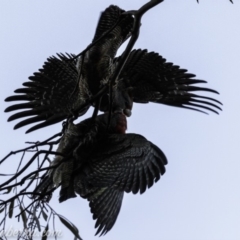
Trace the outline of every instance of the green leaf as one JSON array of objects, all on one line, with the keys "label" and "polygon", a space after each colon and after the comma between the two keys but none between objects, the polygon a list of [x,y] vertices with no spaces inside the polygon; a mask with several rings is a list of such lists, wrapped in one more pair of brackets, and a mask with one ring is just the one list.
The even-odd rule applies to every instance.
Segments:
[{"label": "green leaf", "polygon": [[44,230],[42,234],[42,240],[46,240],[48,236],[48,228],[49,230],[48,223]]},{"label": "green leaf", "polygon": [[16,174],[0,174],[0,176],[14,176]]},{"label": "green leaf", "polygon": [[9,218],[12,218],[14,206],[14,199],[13,199],[10,204],[9,209],[9,213],[8,211]]},{"label": "green leaf", "polygon": [[41,228],[40,223],[38,218],[34,213],[33,217],[36,224],[39,232],[41,232]]},{"label": "green leaf", "polygon": [[82,239],[79,235],[79,231],[76,226],[64,217],[58,214],[57,215],[62,223],[74,234],[77,239],[82,240]]},{"label": "green leaf", "polygon": [[47,221],[48,215],[44,212],[43,208],[41,212],[43,217],[45,221]]},{"label": "green leaf", "polygon": [[20,209],[21,213],[20,213],[22,218],[24,229],[27,229],[27,219],[25,211],[22,207],[21,203],[20,205]]}]

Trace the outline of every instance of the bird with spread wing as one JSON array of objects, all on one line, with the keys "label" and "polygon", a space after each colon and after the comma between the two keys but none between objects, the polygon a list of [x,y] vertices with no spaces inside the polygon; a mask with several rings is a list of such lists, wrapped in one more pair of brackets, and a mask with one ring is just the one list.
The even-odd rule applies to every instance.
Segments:
[{"label": "bird with spread wing", "polygon": [[111,5],[102,13],[94,36],[93,43],[86,52],[79,57],[71,54],[59,54],[55,57],[48,58],[41,69],[28,79],[31,81],[23,83],[23,88],[15,90],[16,95],[8,97],[5,101],[26,101],[23,103],[15,104],[7,108],[5,112],[20,111],[10,116],[9,121],[26,118],[15,125],[15,129],[31,124],[36,124],[26,132],[30,132],[64,120],[72,116],[81,116],[86,112],[91,104],[96,107],[99,103],[99,109],[105,113],[83,121],[76,125],[70,121],[66,126],[57,151],[62,155],[57,155],[51,164],[53,168],[49,171],[35,191],[44,195],[49,190],[60,187],[60,202],[79,195],[88,200],[93,216],[96,221],[97,234],[106,234],[113,226],[118,216],[122,203],[124,192],[143,193],[161,178],[165,171],[167,160],[163,152],[155,145],[139,134],[126,133],[127,125],[126,117],[131,115],[133,103],[147,103],[151,102],[208,113],[208,111],[216,113],[221,110],[219,101],[204,93],[219,93],[211,88],[203,87],[199,84],[206,84],[204,80],[196,79],[194,75],[174,64],[169,62],[157,53],[139,49],[131,51],[123,68],[110,91],[101,96],[101,102],[88,102],[104,87],[110,85],[110,80],[122,57],[116,57],[117,50],[130,35],[134,20],[131,15],[122,15],[125,11],[116,6]]},{"label": "bird with spread wing", "polygon": [[[111,5],[102,14],[99,21],[93,42],[97,41],[85,54],[75,59],[73,55],[67,54],[66,55],[60,54],[56,57],[50,57],[41,69],[33,76],[29,77],[30,81],[23,83],[24,87],[19,89],[15,90],[16,95],[8,97],[5,101],[26,101],[23,103],[15,104],[7,108],[5,112],[20,110],[18,112],[9,117],[8,121],[24,118],[26,118],[15,125],[15,129],[33,123],[37,124],[26,131],[29,132],[56,123],[74,115],[79,116],[83,115],[89,108],[89,104],[83,106],[91,97],[97,94],[102,87],[109,83],[109,79],[119,63],[121,57],[115,57],[117,51],[120,46],[130,35],[133,23],[133,18],[129,15],[121,15],[125,11],[116,6]],[[211,97],[200,94],[208,92],[213,93],[219,93],[212,89],[199,86],[199,84],[206,84],[204,80],[195,79],[195,75],[187,72],[187,70],[180,67],[169,62],[157,53],[139,49],[131,52],[121,73],[112,89],[113,93],[113,101],[118,106],[112,105],[112,111],[121,106],[125,115],[130,116],[133,104],[133,102],[140,103],[154,102],[182,108],[186,108],[202,112],[211,111],[216,113],[221,110],[219,101]],[[102,101],[99,109],[105,112],[109,110],[109,94],[102,95]],[[95,101],[91,104],[96,105]]]},{"label": "bird with spread wing", "polygon": [[[16,95],[8,97],[5,101],[23,101],[25,103],[15,104],[7,108],[6,112],[19,110],[21,111],[11,116],[8,120],[10,121],[27,117],[26,119],[19,122],[14,128],[16,129],[32,123],[37,124],[26,131],[29,132],[62,121],[73,115],[82,116],[88,109],[90,104],[86,104],[89,99],[96,94],[109,78],[112,73],[112,64],[117,51],[123,42],[130,36],[130,32],[133,24],[133,17],[129,15],[121,15],[125,11],[118,7],[111,5],[101,15],[97,27],[93,41],[93,46],[84,54],[77,58],[71,54],[60,54],[56,57],[49,57],[41,69],[32,76],[28,77],[30,81],[23,83],[24,88],[15,90]],[[86,106],[81,108],[84,103]]]},{"label": "bird with spread wing", "polygon": [[124,192],[143,193],[160,179],[161,175],[165,174],[165,167],[167,160],[163,152],[155,145],[142,136],[137,134],[130,133],[126,134],[127,124],[126,116],[121,112],[116,112],[112,114],[110,125],[108,122],[109,114],[105,113],[97,116],[94,121],[90,118],[83,121],[78,124],[69,123],[61,140],[57,151],[63,155],[56,156],[50,166],[57,166],[52,170],[47,175],[37,188],[36,192],[42,192],[55,187],[61,186],[59,201],[61,202],[73,197],[76,197],[76,193],[88,200],[91,211],[96,222],[95,227],[98,228],[97,233],[106,234],[113,226],[118,216],[122,203]]}]

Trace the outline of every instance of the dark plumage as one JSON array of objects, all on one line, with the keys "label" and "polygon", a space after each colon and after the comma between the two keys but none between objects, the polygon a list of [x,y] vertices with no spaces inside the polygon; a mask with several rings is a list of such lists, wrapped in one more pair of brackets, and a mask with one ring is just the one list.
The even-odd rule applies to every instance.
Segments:
[{"label": "dark plumage", "polygon": [[[195,75],[187,72],[187,70],[168,62],[161,56],[157,53],[139,49],[131,52],[123,70],[120,75],[117,83],[115,87],[117,90],[114,91],[114,102],[118,104],[118,108],[130,110],[134,102],[139,103],[146,103],[150,102],[159,103],[167,105],[195,110],[201,112],[211,111],[217,113],[222,109],[218,106],[222,103],[213,98],[193,93],[196,92],[209,92],[218,94],[218,92],[212,89],[202,87],[196,85],[207,82],[203,80],[195,79]],[[115,68],[121,57],[115,59],[114,63]]]},{"label": "dark plumage", "polygon": [[[129,15],[120,15],[125,11],[116,6],[111,5],[101,14],[100,19],[98,23],[95,35],[93,39],[92,43],[100,39],[94,46],[90,48],[85,55],[83,61],[85,66],[82,72],[82,76],[85,81],[86,87],[89,91],[89,95],[95,95],[99,91],[100,87],[108,83],[108,80],[112,73],[112,65],[116,54],[118,49],[126,39],[130,36],[133,23],[133,17]],[[108,30],[112,29],[105,37],[101,38]]]},{"label": "dark plumage", "polygon": [[[57,57],[49,57],[44,64],[42,69],[39,69],[39,72],[34,73],[34,76],[29,77],[29,81],[22,84],[26,88],[22,88],[15,90],[16,95],[6,98],[5,101],[25,101],[26,103],[15,104],[7,108],[4,112],[8,112],[17,110],[21,110],[21,111],[9,117],[8,121],[10,121],[25,117],[29,117],[15,125],[14,129],[16,129],[29,124],[41,122],[28,130],[28,132],[62,121],[72,114],[74,110],[78,109],[85,101],[81,89],[79,88],[78,77],[78,72],[76,66],[77,60],[69,61],[69,57],[73,57],[60,54]],[[83,114],[89,109],[87,107],[77,114],[79,115]]]},{"label": "dark plumage", "polygon": [[[29,117],[15,125],[15,129],[31,123],[40,123],[30,128],[27,132],[61,121],[72,115],[88,100],[93,96],[98,93],[103,86],[109,83],[109,79],[117,66],[121,57],[114,58],[119,47],[129,36],[133,23],[133,18],[129,15],[120,15],[125,11],[118,7],[110,5],[101,15],[93,41],[97,41],[95,45],[87,51],[85,55],[80,57],[76,60],[71,60],[69,55],[59,55],[58,58],[54,57],[49,58],[39,73],[35,73],[35,76],[29,78],[33,82],[27,82],[23,84],[26,88],[18,89],[14,92],[24,94],[7,97],[6,101],[26,101],[28,103],[16,104],[7,108],[6,112],[17,110],[22,110],[11,116],[8,120],[10,121],[24,117]],[[112,111],[121,110],[126,116],[130,116],[133,105],[133,102],[140,103],[154,102],[172,106],[194,110],[206,113],[209,111],[216,113],[221,110],[219,101],[213,98],[195,93],[204,92],[219,93],[212,89],[197,85],[207,82],[203,80],[195,79],[195,75],[187,72],[187,70],[166,61],[163,57],[156,53],[145,50],[138,49],[131,52],[124,67],[117,80],[115,85],[112,90],[113,94],[113,98]],[[100,110],[104,112],[109,111],[109,95],[105,94],[102,98]],[[77,116],[83,115],[87,111],[89,106],[77,112]],[[111,32],[104,36],[111,28]],[[22,111],[25,107],[29,110]],[[91,103],[95,106],[96,102]]]},{"label": "dark plumage", "polygon": [[[98,115],[94,123],[90,118],[76,125],[70,124],[60,142],[58,151],[68,156],[64,159],[58,155],[52,163],[53,166],[63,161],[57,168],[49,173],[47,182],[52,181],[53,186],[61,186],[59,202],[64,201],[79,194],[82,197],[88,199],[93,217],[96,221],[97,233],[105,234],[112,228],[116,220],[121,207],[124,192],[143,193],[161,178],[159,177],[165,173],[165,167],[167,160],[163,152],[156,146],[140,135],[136,134],[125,134],[127,124],[125,116],[121,113],[115,113],[112,115],[111,122],[107,130],[108,114]],[[38,188],[38,192],[43,190]]]},{"label": "dark plumage", "polygon": [[16,129],[32,123],[37,124],[26,131],[29,132],[56,123],[65,119],[74,114],[81,116],[88,110],[89,106],[81,109],[82,104],[83,104],[99,91],[102,86],[107,83],[108,78],[112,73],[112,63],[118,49],[125,40],[129,37],[133,22],[133,17],[129,15],[120,15],[125,11],[118,7],[111,5],[101,14],[100,18],[93,41],[94,42],[104,35],[105,33],[113,27],[112,31],[105,36],[86,52],[85,55],[73,60],[74,55],[68,54],[57,54],[59,57],[49,57],[41,69],[28,79],[31,80],[22,84],[25,87],[15,90],[16,95],[6,98],[5,101],[25,101],[25,103],[15,104],[7,108],[4,112],[19,110],[19,112],[11,116],[7,121],[10,121],[27,117],[26,119],[21,121],[13,127]]}]

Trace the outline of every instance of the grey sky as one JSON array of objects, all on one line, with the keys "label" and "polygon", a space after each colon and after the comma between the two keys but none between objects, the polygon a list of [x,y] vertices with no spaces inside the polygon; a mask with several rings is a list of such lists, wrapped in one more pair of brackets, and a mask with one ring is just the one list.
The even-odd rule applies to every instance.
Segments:
[{"label": "grey sky", "polygon": [[[184,68],[197,75],[197,78],[207,80],[207,86],[220,92],[219,96],[214,96],[224,104],[220,115],[213,114],[205,115],[200,113],[155,104],[141,105],[134,105],[133,114],[128,120],[128,131],[141,134],[161,148],[168,158],[167,172],[156,185],[142,195],[125,194],[121,211],[114,227],[103,239],[108,240],[132,239],[145,240],[231,240],[240,239],[240,191],[239,187],[240,177],[240,96],[239,92],[240,46],[240,0],[235,0],[233,5],[226,0],[201,0],[199,5],[195,0],[165,0],[162,4],[151,10],[143,17],[140,37],[135,47],[157,52],[169,61]],[[2,0],[0,11],[0,28],[1,34],[0,43],[0,77],[2,85],[0,89],[1,135],[1,158],[10,151],[24,146],[24,140],[43,140],[61,130],[61,124],[56,125],[25,135],[26,128],[13,131],[14,122],[7,123],[8,114],[2,112],[9,104],[2,101],[40,68],[47,57],[59,52],[79,53],[91,42],[100,13],[112,3],[126,10],[138,9],[145,1],[141,0],[122,1],[118,0],[86,1],[64,1],[50,0],[32,1],[28,0],[16,1]],[[84,240],[96,239],[94,225],[87,201],[77,197],[59,205],[56,193],[52,202],[56,211],[72,220],[79,229]],[[1,172],[11,171],[11,165],[18,165],[18,157],[11,164],[1,167]],[[58,227],[64,230],[64,240],[72,236],[60,223]]]}]

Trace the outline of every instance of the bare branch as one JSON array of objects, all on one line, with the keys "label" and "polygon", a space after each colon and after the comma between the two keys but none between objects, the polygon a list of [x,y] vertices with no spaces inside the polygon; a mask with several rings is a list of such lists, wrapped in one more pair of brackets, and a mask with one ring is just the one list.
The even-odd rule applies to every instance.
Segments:
[{"label": "bare branch", "polygon": [[[58,168],[57,167],[68,159],[69,155],[65,156],[56,151],[52,151],[54,145],[59,143],[63,132],[60,132],[41,142],[27,142],[30,146],[16,151],[12,151],[1,160],[0,163],[1,164],[12,156],[19,153],[23,153],[15,174],[6,181],[0,185],[0,191],[7,190],[5,194],[9,194],[14,187],[15,195],[4,201],[0,199],[0,212],[2,205],[5,212],[3,219],[0,224],[4,230],[7,216],[6,206],[10,205],[9,216],[13,215],[14,200],[17,200],[19,211],[16,217],[23,220],[24,229],[28,229],[35,230],[36,228],[41,229],[40,220],[41,216],[47,223],[44,228],[48,231],[49,222],[52,218],[55,230],[55,216],[58,216],[61,222],[79,239],[81,239],[78,233],[78,229],[68,220],[55,212],[46,201],[45,197],[51,195],[55,190],[54,186],[51,190],[46,189],[40,193],[36,191],[31,191],[29,190],[33,183],[39,184],[39,180],[48,173],[49,170]],[[111,114],[112,108],[112,93],[113,87],[122,71],[130,53],[139,36],[141,24],[141,19],[146,12],[160,3],[164,0],[151,0],[137,10],[124,12],[123,15],[129,14],[134,16],[134,21],[133,28],[131,32],[131,36],[127,46],[117,66],[109,80],[109,86],[105,86],[95,95],[81,106],[73,113],[73,117],[78,116],[78,112],[82,109],[90,105],[94,105],[95,107],[92,118],[93,120],[97,115],[102,96],[109,91],[110,99],[109,111]],[[98,39],[92,43],[83,51],[79,54],[69,59],[70,61],[82,56],[80,61],[84,62],[84,54],[112,31],[116,27],[120,20],[120,17],[113,26]],[[59,163],[53,166],[43,167],[46,161],[50,161],[49,155],[59,155],[63,157]],[[27,174],[23,174],[33,163],[37,158],[37,166],[34,171]],[[26,152],[29,152],[33,150],[31,157],[23,167],[21,166],[26,157]],[[26,236],[22,233],[17,237],[20,239],[31,239],[31,236]],[[78,85],[82,73],[82,69],[80,65],[78,77]],[[48,150],[44,150],[39,147],[49,146]],[[46,213],[47,209],[50,209],[50,215]],[[17,187],[23,186],[20,191]],[[36,213],[39,208],[40,210],[39,214]],[[21,180],[16,179],[21,176]],[[26,197],[30,202],[26,202]],[[59,137],[56,141],[52,140]],[[12,183],[15,179],[16,183]],[[25,183],[27,179],[29,182]],[[75,91],[74,88],[72,95]],[[35,196],[34,200],[32,196]]]}]

